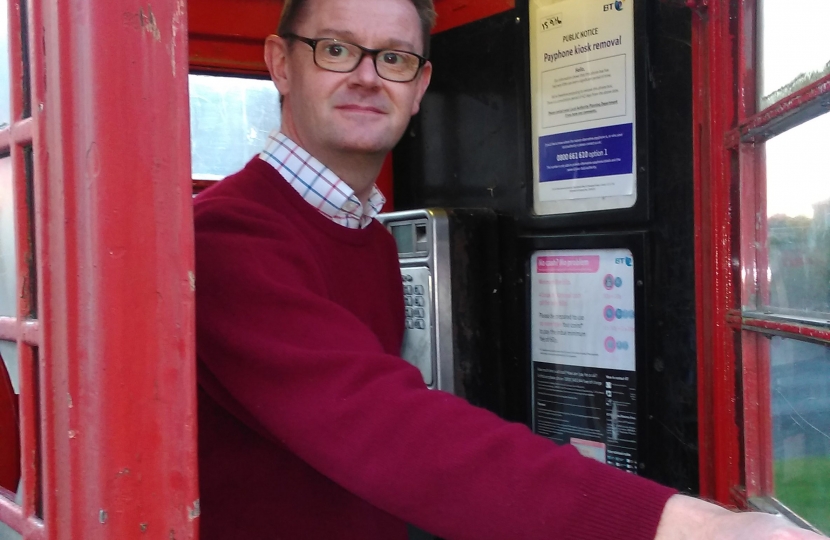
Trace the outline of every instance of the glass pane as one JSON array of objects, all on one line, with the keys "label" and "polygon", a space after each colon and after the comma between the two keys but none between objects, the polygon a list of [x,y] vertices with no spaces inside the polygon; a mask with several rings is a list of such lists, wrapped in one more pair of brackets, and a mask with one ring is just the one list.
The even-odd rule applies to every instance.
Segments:
[{"label": "glass pane", "polygon": [[17,344],[13,342],[0,341],[0,357],[5,365],[9,377],[15,394],[19,395],[20,391],[19,386],[19,365]]},{"label": "glass pane", "polygon": [[191,127],[192,172],[194,179],[219,179],[240,169],[264,147],[268,134],[280,124],[280,112],[279,95],[272,81],[268,80],[200,75],[189,75]]},{"label": "glass pane", "polygon": [[8,29],[8,0],[0,0],[0,129],[7,127],[10,123],[11,113],[10,86],[9,36]]},{"label": "glass pane", "polygon": [[803,312],[830,313],[830,154],[827,150],[830,143],[830,114],[825,114],[769,140],[766,144],[767,196],[770,276],[770,306]]},{"label": "glass pane", "polygon": [[16,288],[17,264],[15,245],[14,200],[12,170],[12,163],[10,157],[0,158],[0,316],[16,316],[17,302]]},{"label": "glass pane", "polygon": [[775,497],[823,532],[830,533],[830,437],[830,347],[774,336],[770,347],[771,375],[772,427],[774,451],[774,473]]},{"label": "glass pane", "polygon": [[759,33],[759,105],[761,109],[781,99],[787,95],[807,85],[830,72],[830,46],[826,34],[827,22],[830,18],[830,3],[826,0],[759,0]]},{"label": "glass pane", "polygon": [[0,522],[0,540],[21,540],[22,536],[17,533],[7,526]]}]

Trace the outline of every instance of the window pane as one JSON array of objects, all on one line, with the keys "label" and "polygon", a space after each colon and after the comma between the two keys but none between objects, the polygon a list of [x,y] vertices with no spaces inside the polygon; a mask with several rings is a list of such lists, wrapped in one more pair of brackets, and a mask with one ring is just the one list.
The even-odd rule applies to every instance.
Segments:
[{"label": "window pane", "polygon": [[7,127],[10,123],[11,113],[10,86],[9,39],[8,28],[8,0],[0,0],[0,129]]},{"label": "window pane", "polygon": [[827,22],[830,18],[830,3],[826,0],[759,0],[759,42],[759,105],[761,109],[781,99],[787,95],[807,85],[830,72],[830,43],[827,39],[826,30]]},{"label": "window pane", "polygon": [[769,140],[766,144],[767,196],[770,276],[770,306],[806,312],[830,313],[830,151],[830,114],[825,114]]},{"label": "window pane", "polygon": [[830,533],[830,427],[830,347],[774,336],[770,348],[771,373],[770,382],[771,386],[775,497],[823,532]]},{"label": "window pane", "polygon": [[17,302],[16,286],[17,264],[15,245],[14,203],[11,159],[8,157],[0,158],[0,316],[16,316]]},{"label": "window pane", "polygon": [[268,80],[200,75],[189,75],[191,126],[192,171],[194,179],[219,179],[240,169],[255,155],[261,151],[271,130],[279,127],[280,121],[279,95],[272,81]]}]

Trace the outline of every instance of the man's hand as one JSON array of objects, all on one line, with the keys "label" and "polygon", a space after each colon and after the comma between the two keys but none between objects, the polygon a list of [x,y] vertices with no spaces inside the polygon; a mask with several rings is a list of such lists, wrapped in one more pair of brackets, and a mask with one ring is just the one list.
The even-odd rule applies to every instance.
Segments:
[{"label": "man's hand", "polygon": [[670,498],[663,511],[655,540],[818,540],[825,537],[794,526],[783,517],[757,512],[737,513],[695,498],[680,495],[676,495]]}]

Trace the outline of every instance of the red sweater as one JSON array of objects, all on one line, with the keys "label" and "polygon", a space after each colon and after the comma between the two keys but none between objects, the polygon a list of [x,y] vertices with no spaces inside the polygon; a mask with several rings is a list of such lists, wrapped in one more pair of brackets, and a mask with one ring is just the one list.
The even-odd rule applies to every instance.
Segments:
[{"label": "red sweater", "polygon": [[201,539],[374,540],[406,539],[405,521],[449,540],[528,539],[651,539],[671,490],[580,456],[572,446],[560,447],[530,432],[525,425],[508,423],[445,392],[426,390],[419,371],[398,357],[404,323],[400,274],[393,239],[376,220],[366,229],[352,231],[332,222],[312,208],[267,163],[255,158],[241,171],[200,195],[195,202],[201,511]]}]

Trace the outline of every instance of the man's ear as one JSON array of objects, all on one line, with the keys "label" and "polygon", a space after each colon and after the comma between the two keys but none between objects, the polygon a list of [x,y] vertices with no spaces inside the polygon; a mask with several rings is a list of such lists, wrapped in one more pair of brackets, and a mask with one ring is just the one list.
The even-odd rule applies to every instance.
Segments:
[{"label": "man's ear", "polygon": [[415,82],[417,86],[416,90],[416,94],[411,113],[413,116],[418,113],[421,101],[430,83],[432,71],[432,64],[428,60],[422,68]]},{"label": "man's ear", "polygon": [[288,59],[289,45],[288,41],[276,35],[270,35],[266,38],[265,45],[265,51],[264,58],[272,80],[276,86],[281,96],[287,95],[289,90],[288,83],[290,72],[289,74]]}]

